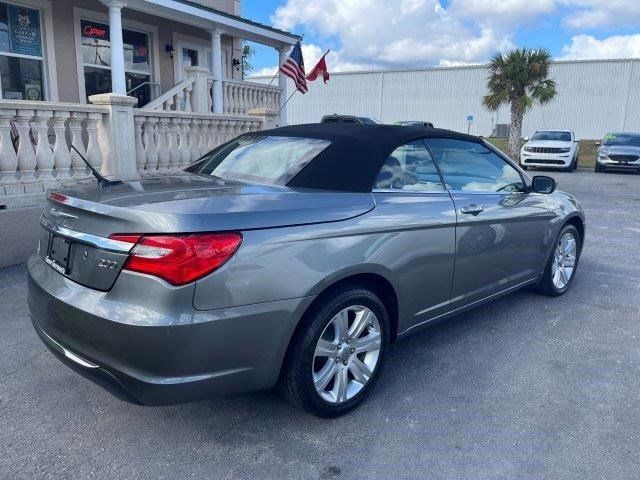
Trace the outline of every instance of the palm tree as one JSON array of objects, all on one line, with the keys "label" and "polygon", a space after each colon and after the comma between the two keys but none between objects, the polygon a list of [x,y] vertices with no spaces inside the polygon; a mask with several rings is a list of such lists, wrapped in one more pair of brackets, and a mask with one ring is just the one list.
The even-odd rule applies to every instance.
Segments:
[{"label": "palm tree", "polygon": [[509,154],[514,160],[518,157],[522,132],[522,122],[525,111],[532,106],[534,101],[544,104],[549,102],[556,96],[556,85],[554,80],[548,78],[551,55],[547,49],[531,49],[523,48],[513,50],[503,55],[498,53],[492,57],[489,67],[490,73],[487,84],[489,93],[483,97],[483,105],[491,111],[497,111],[502,104],[510,104],[511,121],[509,133]]}]

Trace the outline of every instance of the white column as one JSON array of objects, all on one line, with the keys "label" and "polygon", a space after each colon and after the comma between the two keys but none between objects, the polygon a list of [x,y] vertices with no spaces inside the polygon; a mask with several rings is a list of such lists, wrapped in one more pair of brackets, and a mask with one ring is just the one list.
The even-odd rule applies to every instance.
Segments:
[{"label": "white column", "polygon": [[115,175],[121,178],[132,178],[137,176],[136,159],[137,144],[135,135],[136,129],[134,125],[134,107],[137,102],[136,98],[109,93],[91,96],[89,100],[92,104],[104,107],[106,111],[98,125],[98,138],[103,160],[101,170],[104,175]]},{"label": "white column", "polygon": [[219,114],[223,114],[222,76],[222,60],[221,37],[221,32],[212,29],[211,34],[212,58],[211,62],[213,77],[213,102],[214,108],[213,113]]},{"label": "white column", "polygon": [[109,11],[110,44],[111,48],[111,65],[112,93],[126,95],[126,83],[123,36],[122,31],[122,19],[121,17],[122,9],[126,4],[126,0],[101,0],[101,3],[108,7]]},{"label": "white column", "polygon": [[[285,103],[287,99],[287,78],[284,74],[280,72],[278,76],[278,86],[281,92],[279,105],[278,107],[280,111],[280,125],[287,125],[287,115]],[[279,55],[279,66],[282,66],[288,58],[289,46],[285,46],[278,49]]]}]

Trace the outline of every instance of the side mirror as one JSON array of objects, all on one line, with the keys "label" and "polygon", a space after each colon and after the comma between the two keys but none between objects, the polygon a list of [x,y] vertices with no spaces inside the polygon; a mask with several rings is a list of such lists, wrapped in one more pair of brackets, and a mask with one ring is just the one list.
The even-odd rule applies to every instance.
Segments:
[{"label": "side mirror", "polygon": [[594,144],[595,146],[599,147],[601,146],[601,142],[599,141],[595,141]]},{"label": "side mirror", "polygon": [[543,194],[549,194],[554,192],[556,188],[556,181],[552,177],[539,175],[533,177],[532,182],[532,192]]},{"label": "side mirror", "polygon": [[528,142],[530,139],[530,137],[525,137],[523,138],[524,142]]}]

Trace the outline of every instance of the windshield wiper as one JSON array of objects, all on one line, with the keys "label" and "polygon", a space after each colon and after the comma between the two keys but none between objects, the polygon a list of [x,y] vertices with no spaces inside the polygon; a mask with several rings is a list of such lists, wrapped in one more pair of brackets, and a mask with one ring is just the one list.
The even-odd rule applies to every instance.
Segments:
[{"label": "windshield wiper", "polygon": [[88,161],[78,150],[73,144],[71,147],[78,155],[83,161],[90,170],[93,175],[97,180],[100,188],[105,188],[111,186],[119,185],[123,183],[121,180],[109,180],[101,175]]}]

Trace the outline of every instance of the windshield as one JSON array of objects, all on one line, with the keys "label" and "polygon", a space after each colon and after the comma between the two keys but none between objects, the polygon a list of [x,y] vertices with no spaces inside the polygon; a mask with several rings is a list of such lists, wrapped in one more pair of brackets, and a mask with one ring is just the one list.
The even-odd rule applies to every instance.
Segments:
[{"label": "windshield", "polygon": [[636,146],[640,147],[640,134],[616,133],[608,133],[604,138],[603,145],[613,145],[632,146]]},{"label": "windshield", "polygon": [[198,162],[185,169],[192,173],[215,176],[227,179],[248,181],[272,185],[285,185],[311,161],[331,143],[327,140],[290,137],[250,135],[241,137],[218,148]]},{"label": "windshield", "polygon": [[538,131],[532,136],[531,140],[550,141],[554,141],[571,142],[571,133],[566,131]]}]

